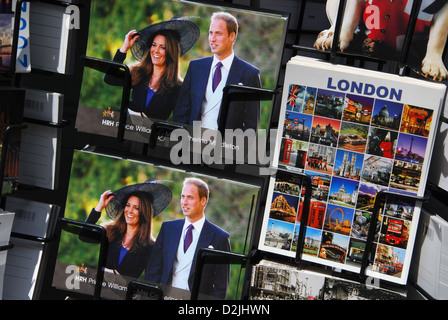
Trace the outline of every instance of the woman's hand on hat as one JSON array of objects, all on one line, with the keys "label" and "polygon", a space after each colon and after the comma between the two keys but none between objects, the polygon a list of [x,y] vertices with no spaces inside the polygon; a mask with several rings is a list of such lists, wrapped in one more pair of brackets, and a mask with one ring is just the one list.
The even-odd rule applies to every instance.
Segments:
[{"label": "woman's hand on hat", "polygon": [[102,212],[102,211],[109,203],[115,196],[112,192],[111,190],[108,190],[104,192],[103,193],[100,197],[99,203],[98,204],[95,208],[96,211],[98,212]]},{"label": "woman's hand on hat", "polygon": [[136,30],[131,30],[126,34],[124,42],[120,50],[122,53],[126,53],[134,44],[135,42],[140,36],[137,32]]}]

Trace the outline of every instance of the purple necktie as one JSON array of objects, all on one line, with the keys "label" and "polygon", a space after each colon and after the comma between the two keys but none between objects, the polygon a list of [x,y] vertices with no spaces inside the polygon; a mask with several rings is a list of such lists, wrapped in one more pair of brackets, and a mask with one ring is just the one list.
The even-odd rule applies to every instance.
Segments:
[{"label": "purple necktie", "polygon": [[216,68],[213,79],[213,93],[219,84],[221,80],[221,71],[222,63],[220,62],[217,63]]},{"label": "purple necktie", "polygon": [[194,228],[192,224],[190,224],[187,229],[186,238],[185,236],[184,245],[184,252],[186,252],[191,244],[192,242],[193,237],[192,233],[192,229]]}]

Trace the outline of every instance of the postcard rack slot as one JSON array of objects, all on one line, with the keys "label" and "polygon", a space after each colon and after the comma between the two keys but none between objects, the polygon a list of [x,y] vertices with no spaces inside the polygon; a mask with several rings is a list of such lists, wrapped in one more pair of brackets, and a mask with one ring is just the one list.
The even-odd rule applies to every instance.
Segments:
[{"label": "postcard rack slot", "polygon": [[[335,56],[339,55],[361,60],[364,61],[374,62],[379,64],[381,66],[386,63],[386,61],[378,58],[365,56],[360,54],[354,53],[344,53],[336,52]],[[314,48],[311,48],[303,46],[293,44],[288,46],[292,49],[301,51],[314,53],[323,54],[327,57],[326,60],[332,60],[329,58],[333,55],[332,54],[331,52],[320,51]]]},{"label": "postcard rack slot", "polygon": [[20,233],[12,232],[11,233],[11,237],[13,237],[27,240],[35,242],[46,243],[52,242],[52,241],[56,239],[56,237],[52,237],[48,238],[44,237],[34,236]]},{"label": "postcard rack slot", "polygon": [[271,100],[278,92],[278,90],[275,90],[260,88],[238,85],[231,84],[224,87],[223,92],[223,99],[222,99],[220,115],[218,121],[218,129],[223,135],[225,130],[227,119],[228,112],[231,101],[260,101]]},{"label": "postcard rack slot", "polygon": [[[337,55],[341,55],[353,58],[361,59],[363,61],[369,61],[378,63],[381,67],[386,61],[376,58],[354,53],[346,53],[338,52],[338,46],[332,47],[331,51],[324,51],[318,50],[314,48],[299,45],[295,44],[287,44],[286,47],[295,50],[293,51],[298,51],[314,53],[325,55],[326,60],[333,60]],[[295,43],[299,43],[300,39],[300,36],[304,19],[304,14],[306,6],[307,0],[301,1],[299,16],[296,31],[297,29]],[[341,22],[345,8],[346,4],[346,0],[341,0],[338,9],[337,22],[335,26],[334,38],[338,38],[340,34],[341,26]]]},{"label": "postcard rack slot", "polygon": [[310,202],[311,200],[311,190],[312,192],[311,183],[311,178],[307,175],[303,173],[295,172],[288,171],[279,169],[278,171],[287,172],[287,173],[296,175],[301,177],[302,181],[302,189],[304,188],[305,192],[303,200],[303,208],[301,217],[300,222],[300,226],[298,238],[297,249],[295,258],[295,262],[300,265],[302,258],[301,259],[305,239],[305,235],[308,218]]},{"label": "postcard rack slot", "polygon": [[400,54],[399,63],[400,73],[404,73],[403,72],[406,66],[406,62],[410,48],[413,34],[417,21],[418,15],[422,2],[422,0],[414,0],[413,3],[410,16],[410,20],[406,32],[404,40],[403,47]]},{"label": "postcard rack slot", "polygon": [[[21,20],[21,14],[22,10],[21,9],[24,2],[26,2],[25,0],[17,0],[14,15],[13,36],[11,58],[10,62],[10,66],[8,76],[12,78],[16,71],[17,52],[18,48],[19,35],[19,32]],[[30,0],[27,2],[32,2],[34,0]]]},{"label": "postcard rack slot", "polygon": [[[366,246],[363,253],[360,271],[358,276],[361,281],[363,281],[367,278],[366,273],[367,268],[372,262],[370,258],[370,252],[372,248],[376,229],[376,224],[378,220],[378,214],[380,210],[380,207],[385,199],[389,196],[397,198],[403,198],[408,200],[423,201],[428,201],[430,197],[421,197],[413,195],[408,195],[386,190],[382,190],[377,193],[375,200],[374,206],[368,233],[367,237]],[[305,238],[304,237],[304,233],[306,230],[306,223],[307,223],[309,207],[305,207],[308,204],[304,199],[304,208],[301,219],[300,231],[298,239],[297,249],[295,261],[297,264],[301,264],[301,256]],[[309,200],[308,203],[309,206]]]},{"label": "postcard rack slot", "polygon": [[448,118],[446,117],[442,114],[440,117],[440,121],[445,122],[443,123],[448,123]]},{"label": "postcard rack slot", "polygon": [[26,122],[44,126],[57,128],[61,128],[66,127],[71,124],[69,120],[63,120],[59,123],[47,121],[43,120],[35,119],[24,117],[23,121]]},{"label": "postcard rack slot", "polygon": [[2,246],[0,246],[0,252],[2,251],[6,251],[11,249],[15,246],[10,242],[6,245]]},{"label": "postcard rack slot", "polygon": [[108,247],[108,241],[105,228],[99,225],[92,224],[73,220],[65,218],[60,218],[58,221],[58,225],[60,229],[74,234],[78,234],[82,231],[87,230],[96,233],[100,238],[100,247],[97,268],[96,281],[94,291],[93,300],[99,300],[101,292],[104,275],[104,267],[106,262]]},{"label": "postcard rack slot", "polygon": [[342,25],[344,12],[346,7],[346,0],[340,0],[339,2],[338,11],[337,15],[335,29],[333,38],[337,40],[338,45],[333,45],[331,49],[331,56],[333,59],[336,55],[339,45],[339,39],[341,32]]},{"label": "postcard rack slot", "polygon": [[133,280],[129,282],[127,289],[126,296],[126,300],[133,300],[133,296],[135,292],[136,293],[157,300],[162,300],[164,299],[164,295],[162,290],[160,287],[146,283],[138,281],[139,280]]},{"label": "postcard rack slot", "polygon": [[177,129],[184,129],[186,130],[185,126],[179,124],[166,122],[164,121],[155,121],[151,126],[151,130],[149,142],[149,146],[152,150],[156,147],[157,139],[161,136],[165,136],[163,137],[169,136],[169,133]]},{"label": "postcard rack slot", "polygon": [[124,64],[92,57],[86,56],[82,56],[81,59],[84,67],[88,67],[94,69],[103,73],[113,73],[113,75],[119,77],[123,81],[122,88],[122,94],[121,99],[119,123],[118,128],[117,139],[120,143],[124,141],[124,135],[127,116],[127,111],[130,95],[131,87],[131,83],[130,70],[128,66]]},{"label": "postcard rack slot", "polygon": [[[369,61],[379,63],[377,64],[382,65],[387,62],[382,59],[368,56],[356,53],[352,53],[342,52],[338,51],[339,46],[332,46],[331,50],[327,51],[324,51],[313,48],[308,47],[295,44],[292,44],[287,46],[295,50],[300,51],[322,54],[326,56],[326,59],[332,61],[336,56],[340,56],[354,58],[359,59],[363,61]],[[341,32],[342,24],[343,17],[346,5],[346,0],[340,0],[338,10],[333,38],[338,39]],[[303,0],[300,10],[302,15],[305,9],[307,0]],[[299,21],[297,29],[299,34],[302,26],[303,20],[302,17]],[[298,35],[296,40],[299,40],[299,35]],[[403,56],[403,54],[400,55]]]},{"label": "postcard rack slot", "polygon": [[195,258],[196,262],[194,273],[193,284],[191,292],[190,300],[198,300],[200,284],[203,271],[203,267],[205,263],[237,264],[241,265],[245,264],[248,265],[251,261],[252,257],[254,256],[254,252],[250,252],[248,255],[244,255],[231,252],[224,251],[207,248],[200,248],[197,253]]},{"label": "postcard rack slot", "polygon": [[[406,62],[411,48],[412,40],[415,27],[417,23],[418,17],[422,4],[422,0],[415,0],[412,4],[409,21],[404,38],[402,47],[397,57],[397,67],[395,73],[399,75],[404,75],[409,68]],[[325,55],[327,60],[333,61],[336,56],[359,59],[362,61],[370,61],[378,63],[380,67],[388,61],[383,59],[355,53],[351,53],[338,51],[340,46],[332,46],[331,50],[327,51],[323,51],[303,46],[293,44],[288,46],[295,50],[316,53]],[[337,15],[333,39],[338,39],[341,32],[343,17],[347,1],[345,0],[340,0]],[[303,0],[300,11],[304,11],[307,0]],[[302,21],[299,19],[298,33],[300,33]]]},{"label": "postcard rack slot", "polygon": [[13,125],[8,125],[6,128],[3,136],[2,147],[0,163],[0,195],[4,194],[3,193],[3,184],[5,176],[5,169],[8,151],[8,147],[9,141],[11,134],[19,130],[26,128],[26,124],[15,124]]},{"label": "postcard rack slot", "polygon": [[[365,280],[367,268],[372,261],[369,257],[373,244],[380,207],[385,199],[389,196],[396,198],[403,198],[408,200],[423,201],[421,202],[428,201],[429,197],[425,196],[421,197],[413,195],[404,194],[386,190],[382,190],[377,193],[375,199],[374,206],[367,237],[366,246],[363,253],[359,277],[361,280]],[[304,244],[307,221],[308,220],[309,206],[311,194],[311,180],[307,175],[298,173],[298,175],[303,176],[304,183],[302,184],[305,188],[304,206],[300,222],[300,226],[295,261],[296,265],[302,263],[302,257],[301,259]]]},{"label": "postcard rack slot", "polygon": [[363,281],[366,277],[366,272],[367,268],[371,262],[370,256],[370,252],[372,248],[376,229],[376,224],[378,220],[379,211],[383,202],[389,196],[396,198],[402,198],[408,200],[423,201],[427,201],[430,199],[426,196],[422,197],[417,196],[399,193],[387,190],[381,190],[376,195],[372,214],[365,248],[363,253],[361,266],[359,276]]},{"label": "postcard rack slot", "polygon": [[[39,0],[18,0],[16,3],[14,14],[13,37],[12,46],[11,61],[8,76],[11,77],[16,73],[17,54],[19,46],[19,32],[21,28],[22,18],[22,9],[23,3],[50,3],[55,4],[51,1]],[[68,6],[70,3],[59,2],[58,4],[64,6]]]}]

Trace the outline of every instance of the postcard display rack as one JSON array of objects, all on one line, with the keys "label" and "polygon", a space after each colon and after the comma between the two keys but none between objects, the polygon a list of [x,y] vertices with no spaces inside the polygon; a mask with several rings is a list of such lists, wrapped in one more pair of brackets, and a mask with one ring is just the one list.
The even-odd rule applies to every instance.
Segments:
[{"label": "postcard display rack", "polygon": [[[344,66],[297,56],[291,59],[286,68],[274,156],[276,175],[270,178],[261,230],[253,230],[260,235],[257,250],[293,259],[298,263],[306,261],[323,266],[360,274],[362,280],[369,276],[401,285],[406,284],[416,231],[433,147],[433,143],[446,87],[440,84]],[[190,298],[196,299],[205,256],[212,257],[210,262],[235,263],[248,266],[254,263],[253,252],[246,255],[202,249],[197,256],[196,275]],[[150,290],[160,299],[163,295],[159,288],[133,280],[129,285],[129,299],[132,290]],[[176,126],[159,121],[152,128],[149,144],[154,149],[157,130],[174,130]],[[125,122],[121,120],[117,138],[119,142],[123,141]],[[100,65],[105,62],[85,57],[84,64]],[[128,84],[125,77],[122,103],[129,97]],[[99,298],[101,287],[97,280],[94,298]],[[276,91],[256,93],[271,98]],[[125,119],[126,114],[122,105],[120,119]],[[109,64],[110,67],[124,68],[127,74],[126,66]],[[62,223],[73,224],[72,220],[61,220]]]},{"label": "postcard display rack", "polygon": [[[325,61],[297,56],[287,63],[280,114],[275,159],[278,172],[271,178],[258,249],[263,251],[290,258],[300,267],[296,271],[290,263],[281,264],[263,259],[253,270],[251,282],[251,296],[255,299],[281,299],[283,295],[297,299],[406,299],[406,288],[421,207],[431,198],[424,193],[439,120],[445,99],[446,85],[428,80],[416,80],[419,76],[408,57],[420,1],[413,1],[410,20],[401,51],[394,57],[379,58],[346,50],[342,52],[335,46],[325,52],[299,45],[291,46],[307,56],[325,57]],[[418,160],[411,155],[416,151],[412,143],[421,136],[425,145]],[[394,138],[392,153],[386,154],[381,151],[381,142],[389,142],[391,131]],[[378,71],[391,62],[387,72],[395,68],[394,74],[364,70],[371,61]],[[428,112],[427,117],[421,123],[413,113],[418,110]],[[340,1],[336,21],[341,21],[346,1]],[[425,100],[427,92],[433,92],[436,96],[432,104]],[[338,38],[341,31],[341,23],[335,23],[334,38]],[[421,90],[421,100],[414,99],[415,88]],[[322,289],[311,296],[307,294],[314,286]],[[423,131],[415,130],[418,122],[428,128]],[[348,293],[348,297],[338,297],[337,290]],[[381,282],[381,286],[369,286],[372,280]],[[407,147],[400,144],[408,138],[412,141]],[[307,185],[303,185],[303,175],[311,179]],[[400,97],[394,98],[392,91],[399,89]],[[400,114],[393,113],[393,106],[400,108]],[[358,60],[360,68],[349,67],[345,65],[356,65]],[[371,148],[376,144],[380,148],[375,151]],[[393,291],[384,290],[383,284]],[[288,282],[291,288],[282,287]],[[303,0],[302,11],[307,4]],[[400,234],[401,240],[393,237]]]},{"label": "postcard display rack", "polygon": [[[240,204],[236,216],[244,215],[247,226],[243,225],[246,241],[253,231],[249,229],[253,222],[255,209],[259,204],[258,196],[252,195],[254,189],[258,193],[266,179],[254,176],[247,172],[242,172],[241,176],[235,177],[235,164],[226,165],[208,166],[201,162],[201,166],[175,165],[169,161],[165,162],[158,152],[162,150],[165,145],[159,142],[164,135],[168,136],[173,130],[186,127],[167,121],[156,121],[152,122],[150,134],[129,135],[130,130],[125,128],[129,116],[127,106],[130,95],[129,66],[98,57],[81,56],[81,64],[84,69],[84,81],[88,82],[88,73],[92,71],[102,80],[105,73],[114,73],[122,80],[113,96],[117,98],[113,110],[99,110],[101,123],[114,123],[110,131],[97,131],[94,125],[85,127],[86,121],[95,121],[98,117],[85,116],[82,100],[82,93],[77,112],[76,129],[80,132],[88,133],[90,137],[95,135],[113,137],[117,143],[134,141],[145,143],[141,154],[130,153],[124,154],[119,150],[104,147],[101,143],[82,150],[76,150],[75,155],[88,154],[108,162],[115,158],[120,159],[119,163],[141,161],[140,167],[165,166],[166,172],[177,171],[205,176],[206,180],[213,181],[212,177],[219,178],[221,187],[242,185],[240,193],[243,198],[256,197],[250,201],[243,201],[246,205]],[[105,263],[105,253],[108,249],[108,241],[93,241],[100,244],[98,260],[95,267],[87,267],[77,264],[79,275],[96,281],[89,282],[86,287],[81,283],[82,290],[69,290],[69,295],[87,297],[113,299],[132,299],[134,291],[147,291],[147,295],[160,297],[171,296],[194,300],[200,298],[199,287],[202,274],[201,270],[208,264],[238,264],[243,268],[249,266],[251,255],[202,248],[198,252],[194,281],[190,292],[184,292],[163,286],[163,290],[158,286],[137,279],[131,280],[125,276],[105,274],[101,270]],[[70,185],[75,185],[77,178],[76,162],[74,159],[70,181],[65,218],[59,220],[58,232],[65,231],[76,235],[80,229],[94,229],[104,236],[104,228],[80,221],[75,209],[70,211],[68,207],[78,190],[70,190]],[[239,84],[226,86],[223,90],[224,94],[221,108],[226,108],[231,100],[272,100],[277,91],[273,89],[255,88]],[[64,271],[67,263],[67,253],[72,251],[64,243],[59,252],[52,284],[57,290],[67,291],[66,285],[67,275]],[[268,19],[276,20],[280,27],[279,41],[283,41],[285,18],[278,14],[260,14]],[[185,6],[210,6],[209,10],[222,6],[221,4],[205,2],[185,1]],[[240,10],[245,15],[256,14],[247,11],[246,7],[239,7],[222,4],[230,9]],[[257,172],[259,168],[242,165],[241,168]],[[276,53],[281,57],[283,53],[283,44],[276,49]],[[238,253],[248,244],[237,243]],[[93,95],[94,106],[100,105],[97,96]],[[118,287],[127,287],[128,291],[126,295]],[[220,129],[224,128],[225,119],[221,119]],[[88,91],[92,86],[81,87]],[[251,181],[257,181],[255,189]],[[229,204],[233,203],[229,197]],[[126,284],[121,282],[125,278]],[[276,65],[275,70],[281,67]],[[97,270],[95,276],[91,275]],[[177,195],[173,195],[173,201]],[[114,121],[120,119],[119,123]],[[104,283],[108,284],[106,289]]]},{"label": "postcard display rack", "polygon": [[[63,109],[64,101],[64,89],[60,87],[75,88],[69,85],[73,75],[72,62],[74,46],[73,28],[70,28],[71,11],[67,7],[77,1],[9,1],[1,1],[1,18],[3,27],[0,77],[2,108],[7,107],[19,115],[20,121],[10,122],[3,140],[1,167],[1,184],[2,192],[1,207],[4,212],[14,212],[14,218],[10,232],[10,244],[1,248],[9,251],[4,265],[5,277],[0,282],[4,300],[25,300],[38,299],[42,292],[52,248],[56,238],[55,231],[61,207],[59,192],[59,162],[61,155],[62,129],[68,127],[69,122],[64,119]],[[7,174],[11,174],[6,154],[7,146],[14,142],[19,145],[18,164],[14,168],[18,173],[12,189],[8,183],[11,179]],[[69,97],[76,91],[67,92]],[[2,121],[6,118],[2,112]]]},{"label": "postcard display rack", "polygon": [[[282,95],[274,155],[274,175],[267,179],[266,198],[266,207],[259,210],[261,229],[252,230],[259,239],[255,250],[246,255],[219,251],[207,248],[199,251],[196,274],[201,276],[206,257],[212,258],[208,263],[234,263],[249,267],[258,259],[257,253],[267,253],[289,261],[293,259],[298,265],[304,262],[360,274],[363,280],[366,275],[401,285],[406,283],[420,209],[436,130],[446,86],[429,82],[329,63],[331,62],[296,56],[287,63]],[[100,299],[107,244],[103,227],[61,217],[57,222],[60,229],[78,232],[75,228],[92,228],[102,237],[93,295],[94,299]],[[85,56],[79,63],[102,72],[110,67],[125,71],[120,119],[126,118],[125,102],[129,97],[128,68],[124,65]],[[135,280],[129,283],[126,298],[130,300],[133,290],[148,291],[159,299],[163,298],[164,292],[158,287]],[[175,125],[159,121],[152,129],[148,145],[155,153],[157,135],[160,131],[177,129]],[[20,232],[16,233],[17,238],[43,243],[51,242],[54,231],[47,232],[27,237]],[[35,124],[51,128],[64,127],[65,121],[60,118],[55,121],[27,119]],[[270,100],[277,90],[255,90],[255,95],[262,99]],[[124,121],[120,121],[115,147],[124,141]],[[200,276],[195,276],[190,299],[197,299]],[[110,155],[122,158],[132,154],[123,154],[121,150],[106,151]],[[59,214],[51,207],[41,209],[54,217]],[[210,172],[206,166],[201,166],[197,171]],[[253,88],[239,88],[252,94]],[[164,164],[163,159],[155,159],[157,163]],[[11,205],[24,206],[11,200]],[[101,144],[94,150],[102,150]],[[56,229],[53,224],[48,230]]]}]

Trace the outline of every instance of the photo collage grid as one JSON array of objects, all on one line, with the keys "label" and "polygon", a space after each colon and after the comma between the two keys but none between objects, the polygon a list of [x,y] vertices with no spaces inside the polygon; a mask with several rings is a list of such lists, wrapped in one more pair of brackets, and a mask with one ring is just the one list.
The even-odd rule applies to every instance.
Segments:
[{"label": "photo collage grid", "polygon": [[[320,260],[359,268],[361,264],[377,192],[384,189],[414,195],[418,194],[429,134],[433,117],[433,110],[417,106],[301,85],[292,83],[289,87],[278,166],[279,170],[276,175],[264,242],[265,246],[292,252],[296,250],[305,193],[293,171],[306,173],[311,179],[312,191],[303,254]],[[379,214],[373,248],[374,260],[373,271],[400,278],[406,254],[415,205],[415,200],[393,199],[389,197]]]}]

